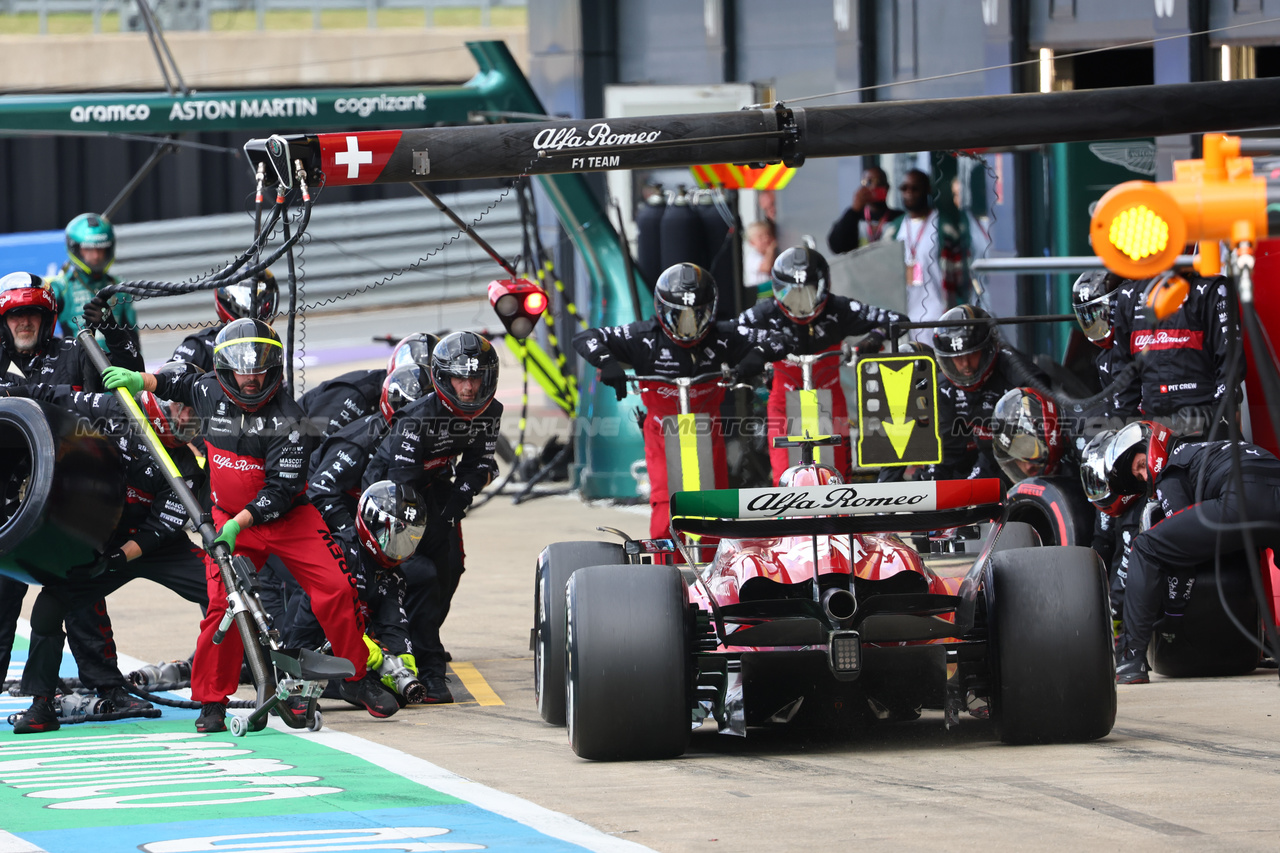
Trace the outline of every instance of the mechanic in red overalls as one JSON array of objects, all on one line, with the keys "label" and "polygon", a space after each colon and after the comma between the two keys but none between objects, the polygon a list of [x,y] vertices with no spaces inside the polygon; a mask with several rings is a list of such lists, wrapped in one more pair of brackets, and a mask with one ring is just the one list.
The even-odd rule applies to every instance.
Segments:
[{"label": "mechanic in red overalls", "polygon": [[[859,352],[879,352],[886,338],[874,330],[891,322],[906,322],[908,318],[901,314],[830,293],[829,265],[819,252],[802,247],[788,248],[776,260],[772,269],[773,299],[759,302],[741,315],[737,322],[748,327],[780,333],[788,340],[790,354],[808,355],[838,350],[844,338],[854,335],[867,335],[858,346]],[[803,388],[801,366],[778,360],[773,366],[773,382],[768,404],[768,429],[772,475],[776,483],[789,465],[788,448],[772,448],[772,438],[788,434],[787,393]],[[828,358],[813,364],[813,389],[830,391],[833,427],[837,433],[848,436],[848,409],[840,381],[840,359]],[[834,448],[835,468],[844,476],[850,475],[850,446],[846,443]]]},{"label": "mechanic in red overalls", "polygon": [[[347,572],[340,547],[332,540],[323,519],[305,495],[310,446],[301,434],[302,409],[286,394],[278,394],[283,372],[283,348],[276,333],[263,321],[246,318],[232,321],[219,333],[214,348],[214,375],[152,375],[112,367],[103,373],[104,384],[136,394],[144,389],[193,407],[202,427],[208,454],[214,525],[219,526],[217,540],[260,567],[269,554],[277,554],[310,597],[312,606],[336,655],[352,662],[357,675],[339,685],[342,698],[365,707],[374,717],[391,716],[399,706],[374,675],[366,677],[366,651],[354,584]],[[237,687],[244,648],[238,631],[229,631],[217,646],[211,640],[227,609],[227,595],[214,559],[205,557],[210,607],[202,623],[192,670],[192,698],[204,705],[195,728],[204,733],[224,731],[227,698]]]},{"label": "mechanic in red overalls", "polygon": [[[623,365],[631,366],[638,375],[659,375],[673,379],[720,371],[722,364],[730,365],[734,377],[740,379],[758,375],[768,361],[784,357],[787,348],[781,336],[727,322],[716,324],[717,286],[710,274],[694,264],[682,263],[668,268],[659,278],[654,289],[655,319],[637,321],[626,325],[587,329],[574,336],[573,347],[585,360],[600,370],[600,382],[613,387],[620,402],[627,395],[627,380]],[[642,391],[641,398],[647,412],[642,427],[645,439],[645,456],[650,484],[651,538],[669,537],[669,496],[664,437],[660,425],[665,416],[679,414],[677,388],[656,383]],[[716,488],[726,488],[728,476],[723,434],[718,418],[725,391],[716,381],[690,387],[690,413],[706,413],[713,419],[712,450]]]}]

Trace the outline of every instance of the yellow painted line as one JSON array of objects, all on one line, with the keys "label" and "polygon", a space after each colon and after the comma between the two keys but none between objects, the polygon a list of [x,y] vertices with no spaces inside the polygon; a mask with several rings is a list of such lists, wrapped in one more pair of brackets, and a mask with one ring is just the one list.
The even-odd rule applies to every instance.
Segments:
[{"label": "yellow painted line", "polygon": [[473,663],[467,662],[454,662],[449,665],[453,671],[480,706],[500,706],[505,704],[482,677]]}]

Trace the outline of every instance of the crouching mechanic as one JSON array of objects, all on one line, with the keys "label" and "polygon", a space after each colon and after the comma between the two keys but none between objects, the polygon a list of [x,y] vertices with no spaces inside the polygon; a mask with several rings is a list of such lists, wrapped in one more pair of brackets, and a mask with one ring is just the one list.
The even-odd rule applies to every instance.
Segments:
[{"label": "crouching mechanic", "polygon": [[426,506],[429,522],[413,557],[401,564],[409,586],[406,601],[412,644],[429,705],[453,702],[445,674],[447,657],[439,635],[465,567],[460,523],[477,494],[497,475],[495,453],[503,407],[495,398],[500,362],[491,342],[473,332],[457,332],[443,337],[432,352],[430,371],[433,391],[404,407],[366,469],[363,480],[365,489],[382,480],[415,487]]},{"label": "crouching mechanic", "polygon": [[[637,374],[679,378],[719,371],[724,364],[731,365],[733,377],[741,379],[758,375],[768,362],[784,358],[788,347],[782,335],[741,326],[731,322],[716,324],[717,286],[710,274],[694,264],[682,263],[668,268],[659,278],[654,291],[655,318],[621,326],[586,329],[573,338],[574,349],[600,372],[600,381],[614,389],[619,402],[626,397],[628,380],[623,365],[631,366]],[[642,428],[645,439],[645,457],[650,483],[650,537],[661,538],[669,535],[669,492],[662,421],[666,416],[678,414],[678,396],[671,386],[643,388],[640,396],[647,412]],[[689,388],[690,412],[712,417],[712,451],[715,483],[711,488],[726,488],[728,480],[724,436],[718,422],[725,389],[717,382],[708,382]]]},{"label": "crouching mechanic", "polygon": [[[31,397],[74,411],[90,429],[102,429],[119,447],[128,491],[118,522],[97,566],[83,568],[82,574],[99,573],[82,581],[68,580],[44,585],[33,606],[28,660],[21,682],[22,693],[34,697],[31,707],[14,718],[14,732],[19,734],[57,730],[59,723],[52,699],[57,683],[64,638],[62,628],[65,620],[70,634],[76,615],[93,626],[99,635],[95,644],[73,639],[70,647],[77,660],[82,683],[108,702],[110,711],[134,715],[151,709],[151,705],[128,694],[115,654],[111,623],[102,599],[132,580],[146,578],[164,586],[203,609],[208,602],[201,552],[191,544],[182,529],[188,515],[141,439],[132,432],[129,421],[114,395],[77,392],[66,386],[33,385],[26,388],[0,389],[0,395]],[[162,430],[160,438],[172,451],[178,469],[190,488],[204,474],[177,435]],[[156,400],[143,401],[149,412],[155,409]]]},{"label": "crouching mechanic", "polygon": [[[808,355],[838,350],[844,338],[853,335],[868,335],[857,345],[860,352],[879,352],[886,338],[874,330],[891,322],[907,322],[906,316],[830,293],[830,274],[828,264],[821,254],[803,247],[788,248],[776,260],[772,269],[773,299],[760,302],[740,315],[738,322],[747,327],[775,332],[786,336],[791,354]],[[773,378],[768,410],[771,467],[775,483],[789,465],[788,448],[773,448],[771,439],[788,434],[787,393],[803,388],[802,366],[779,360],[773,366]],[[830,391],[833,430],[848,436],[848,410],[840,379],[840,362],[836,359],[826,359],[813,364],[813,388]],[[851,452],[847,442],[834,448],[835,468],[846,475],[850,473]]]},{"label": "crouching mechanic", "polygon": [[416,704],[425,698],[425,687],[418,679],[418,668],[409,631],[409,621],[405,607],[407,581],[399,566],[415,553],[427,527],[429,518],[426,503],[413,487],[384,480],[370,485],[359,497],[354,523],[359,545],[349,551],[351,562],[356,568],[357,587],[362,607],[366,608],[368,627],[366,642],[370,651],[368,666],[379,673],[382,682],[402,704]]},{"label": "crouching mechanic", "polygon": [[[314,610],[336,655],[352,661],[356,675],[340,685],[343,697],[365,707],[373,717],[391,716],[399,707],[374,676],[366,677],[366,652],[353,582],[347,574],[341,551],[329,534],[320,515],[305,497],[308,449],[301,439],[301,410],[288,395],[279,394],[283,370],[283,346],[268,324],[248,318],[231,322],[220,333],[214,346],[214,375],[157,376],[113,367],[104,372],[103,382],[135,394],[144,389],[192,407],[202,427],[208,455],[213,518],[219,532],[216,540],[261,568],[268,554],[277,554],[310,596]],[[192,698],[204,705],[195,728],[203,733],[224,731],[227,699],[237,688],[244,645],[237,631],[229,631],[221,644],[211,642],[227,608],[227,594],[214,559],[205,557],[210,607],[201,627],[192,669]]]},{"label": "crouching mechanic", "polygon": [[[1092,504],[1114,516],[1144,496],[1157,501],[1165,517],[1132,541],[1117,673],[1118,684],[1148,683],[1147,648],[1160,616],[1160,632],[1176,635],[1200,565],[1221,553],[1240,552],[1245,546],[1241,520],[1269,518],[1280,504],[1280,460],[1256,445],[1240,442],[1243,491],[1237,491],[1232,474],[1233,449],[1229,441],[1199,441],[1175,438],[1170,428],[1150,421],[1140,421],[1098,436],[1086,449],[1081,468],[1082,483]],[[1254,530],[1254,545],[1259,548],[1280,548],[1280,532],[1271,524]],[[1203,485],[1200,503],[1195,500],[1199,483]]]}]

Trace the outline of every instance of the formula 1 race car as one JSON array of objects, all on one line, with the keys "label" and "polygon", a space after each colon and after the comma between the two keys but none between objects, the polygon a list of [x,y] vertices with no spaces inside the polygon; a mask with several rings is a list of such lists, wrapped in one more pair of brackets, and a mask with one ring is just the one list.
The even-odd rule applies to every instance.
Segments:
[{"label": "formula 1 race car", "polygon": [[[1006,521],[998,480],[836,484],[675,493],[671,500],[673,540],[555,543],[538,558],[533,635],[537,702],[544,721],[567,725],[571,746],[588,760],[649,759],[681,755],[689,743],[691,729],[713,717],[721,733],[743,735],[749,726],[792,722],[806,707],[860,709],[862,721],[914,719],[922,709],[942,710],[949,729],[963,712],[990,717],[1006,743],[1080,742],[1108,735],[1116,715],[1116,691],[1105,571],[1094,551],[1081,547],[1044,547],[1030,525]],[[708,562],[699,558],[706,537],[720,537]],[[952,531],[918,537],[916,549],[897,534]],[[962,539],[979,524],[985,539]],[[977,558],[962,549],[977,543]]]}]

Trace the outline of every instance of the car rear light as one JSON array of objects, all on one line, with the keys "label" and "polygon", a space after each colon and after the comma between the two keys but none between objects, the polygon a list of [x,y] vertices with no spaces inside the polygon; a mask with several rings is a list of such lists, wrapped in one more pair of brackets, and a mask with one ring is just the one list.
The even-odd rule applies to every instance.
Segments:
[{"label": "car rear light", "polygon": [[829,664],[833,672],[838,676],[846,676],[856,675],[861,669],[861,651],[859,634],[855,631],[835,631],[830,634],[829,649]]}]

